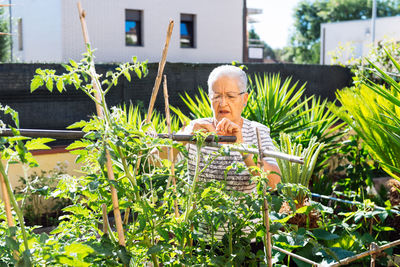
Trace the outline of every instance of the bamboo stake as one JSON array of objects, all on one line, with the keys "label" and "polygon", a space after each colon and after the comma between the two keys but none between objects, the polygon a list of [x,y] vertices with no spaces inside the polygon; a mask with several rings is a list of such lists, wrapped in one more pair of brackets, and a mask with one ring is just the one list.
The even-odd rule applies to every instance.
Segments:
[{"label": "bamboo stake", "polygon": [[328,266],[332,267],[335,267],[345,265],[362,258],[382,251],[392,247],[395,246],[400,245],[400,239],[395,241],[394,241],[384,245],[376,247],[375,249],[366,251],[362,253],[346,258],[337,262]]},{"label": "bamboo stake", "polygon": [[303,257],[288,251],[281,248],[280,247],[272,246],[273,249],[285,254],[289,255],[290,256],[298,259],[302,261],[310,264],[314,266],[320,266],[320,264],[318,263]]},{"label": "bamboo stake", "polygon": [[[168,158],[171,162],[171,177],[173,185],[173,192],[176,198],[174,199],[175,217],[178,218],[179,216],[178,206],[177,201],[176,184],[175,173],[175,167],[174,158],[173,147],[168,147]],[[168,130],[168,132],[171,136],[172,133],[171,126],[171,120],[169,106],[169,99],[167,85],[167,79],[165,74],[164,76],[164,80],[163,87],[164,93],[165,107],[165,111]]]},{"label": "bamboo stake", "polygon": [[[256,149],[252,148],[247,145],[243,144],[239,145],[235,145],[221,144],[213,142],[211,142],[206,144],[206,146],[215,147],[219,147],[217,148],[224,147],[228,147],[230,150],[235,151],[248,153],[253,154],[257,154],[259,153],[258,149]],[[304,164],[304,162],[303,158],[297,156],[291,155],[276,151],[270,150],[264,150],[262,154],[266,157],[271,157],[278,158],[290,161],[295,163]]]},{"label": "bamboo stake", "polygon": [[[375,267],[376,261],[376,254],[375,252],[372,256],[371,254],[371,258],[370,267]],[[376,250],[378,247],[376,243],[374,242],[372,242],[370,246],[370,250]]]},{"label": "bamboo stake", "polygon": [[[268,203],[266,197],[266,189],[264,184],[263,187],[263,196],[264,200],[263,205],[264,217],[263,215],[264,220],[264,224],[266,233],[264,236],[264,244],[266,247],[266,249],[267,263],[269,267],[272,267],[272,254],[271,237],[270,233],[269,216],[269,212]],[[258,143],[258,150],[259,157],[258,159],[261,171],[263,171],[264,164],[263,161],[263,149],[262,149],[260,133],[258,128],[256,128],[257,139]]]},{"label": "bamboo stake", "polygon": [[[120,245],[125,247],[125,240],[121,216],[119,208],[119,204],[117,192],[114,186],[110,183],[110,188],[116,227],[118,235]],[[101,98],[100,92],[101,86],[96,78],[98,76],[95,70],[94,61],[91,62],[90,70],[89,70],[92,76],[92,81],[93,87],[95,91],[95,97],[97,101],[96,106],[97,115],[101,118],[105,117],[104,116],[104,112],[100,106]],[[86,13],[82,9],[80,2],[78,2],[78,8],[84,40],[86,46],[90,44],[88,31],[85,19]],[[106,149],[106,167],[109,181],[113,181],[115,180],[111,158],[110,152]],[[104,203],[102,206],[103,216],[103,230],[106,234],[108,232],[104,229],[108,229],[108,222],[107,209]]]},{"label": "bamboo stake", "polygon": [[165,45],[163,49],[162,56],[161,60],[158,67],[158,71],[154,86],[153,88],[151,97],[149,105],[146,123],[149,123],[151,119],[151,115],[153,111],[155,101],[158,93],[159,87],[161,83],[162,76],[164,69],[166,61],[166,59],[168,51],[169,44],[173,30],[174,22],[173,20],[170,20],[167,32],[167,35]]},{"label": "bamboo stake", "polygon": [[[7,222],[9,228],[15,226],[14,221],[12,216],[10,199],[7,190],[7,186],[4,179],[2,174],[0,172],[0,179],[2,194],[6,214]],[[18,260],[18,251],[14,250],[13,253],[13,255],[14,259]],[[0,155],[0,159],[1,161],[1,157]]]},{"label": "bamboo stake", "polygon": [[8,226],[11,227],[15,226],[12,215],[11,209],[11,205],[5,181],[1,173],[0,174],[0,180],[2,192],[3,200],[5,207],[6,216],[7,220]]}]

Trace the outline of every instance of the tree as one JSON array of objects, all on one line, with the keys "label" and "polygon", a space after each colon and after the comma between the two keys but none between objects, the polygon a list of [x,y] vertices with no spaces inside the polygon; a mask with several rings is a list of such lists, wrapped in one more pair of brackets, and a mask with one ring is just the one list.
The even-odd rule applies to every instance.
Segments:
[{"label": "tree", "polygon": [[276,59],[276,57],[274,51],[266,42],[261,40],[260,36],[255,32],[254,28],[251,28],[249,32],[249,44],[260,44],[264,45],[264,49],[263,50],[264,54],[264,58],[272,59]]},{"label": "tree", "polygon": [[[297,4],[295,10],[294,17],[295,21],[294,26],[295,30],[290,37],[291,46],[282,57],[296,63],[319,63],[320,31],[320,27],[321,23],[334,22],[359,19],[367,19],[371,18],[372,10],[372,0],[303,0]],[[377,0],[377,16],[381,17],[398,15],[400,8],[400,0]]]},{"label": "tree", "polygon": [[[7,35],[0,35],[0,62],[4,62],[8,60],[9,56],[9,36]],[[4,9],[0,7],[0,32],[5,33],[9,32],[8,28],[8,24],[6,20],[5,20],[3,16],[4,12]]]}]

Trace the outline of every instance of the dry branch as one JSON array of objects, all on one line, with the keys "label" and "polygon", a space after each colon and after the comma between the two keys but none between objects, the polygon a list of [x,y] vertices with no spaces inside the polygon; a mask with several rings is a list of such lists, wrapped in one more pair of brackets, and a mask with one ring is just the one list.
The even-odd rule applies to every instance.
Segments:
[{"label": "dry branch", "polygon": [[154,86],[153,88],[151,97],[149,105],[147,117],[146,122],[149,123],[151,119],[151,115],[153,111],[155,101],[157,96],[163,73],[166,61],[166,59],[168,51],[169,44],[173,30],[174,22],[172,19],[169,23],[165,45],[162,53],[162,57],[158,67],[158,71]]}]

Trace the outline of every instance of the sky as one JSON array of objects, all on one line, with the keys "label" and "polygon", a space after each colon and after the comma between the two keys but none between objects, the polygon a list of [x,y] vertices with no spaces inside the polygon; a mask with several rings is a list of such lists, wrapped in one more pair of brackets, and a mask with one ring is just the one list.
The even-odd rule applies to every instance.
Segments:
[{"label": "sky", "polygon": [[294,21],[293,18],[293,10],[296,5],[301,0],[247,0],[247,8],[258,8],[263,9],[263,14],[253,16],[261,22],[253,24],[249,28],[254,27],[256,32],[267,44],[273,48],[282,48],[288,44],[290,30],[293,26]]}]

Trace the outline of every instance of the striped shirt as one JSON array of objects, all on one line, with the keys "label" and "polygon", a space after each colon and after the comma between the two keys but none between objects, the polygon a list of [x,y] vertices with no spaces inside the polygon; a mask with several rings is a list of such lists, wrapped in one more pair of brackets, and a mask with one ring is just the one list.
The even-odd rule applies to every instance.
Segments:
[{"label": "striped shirt", "polygon": [[[224,174],[225,170],[235,162],[244,164],[241,153],[236,151],[231,151],[229,155],[217,157],[199,176],[199,181],[206,182],[212,180],[226,181],[227,189],[250,193],[255,189],[256,184],[250,182],[250,173],[246,170],[239,173],[236,173],[234,169],[229,170],[225,179]],[[242,135],[244,143],[250,145],[257,145],[258,144],[256,132],[256,128],[258,128],[260,133],[262,149],[265,150],[276,150],[270,137],[269,132],[269,128],[257,122],[251,121],[247,119],[243,119]],[[200,169],[203,169],[209,160],[218,152],[218,148],[212,147],[203,147],[201,150],[202,156],[200,162]],[[188,167],[191,175],[194,175],[196,164],[196,145],[188,143],[188,150],[189,156]],[[213,118],[204,118],[191,121],[190,125],[184,130],[187,132],[191,131],[195,123],[200,123],[204,124],[213,122]],[[264,156],[264,159],[267,163],[277,165],[276,159]]]},{"label": "striped shirt", "polygon": [[[234,168],[230,169],[225,175],[226,169],[234,163],[241,163],[246,166],[239,151],[230,151],[230,155],[218,156],[199,176],[199,182],[208,182],[213,180],[224,181],[226,182],[226,188],[229,192],[233,190],[248,193],[255,192],[256,184],[251,182],[251,174],[246,170],[239,173],[236,173]],[[248,145],[258,145],[256,130],[258,128],[260,133],[262,149],[265,150],[276,150],[269,134],[269,128],[257,122],[252,121],[243,118],[243,125],[242,130],[243,142]],[[200,170],[217,154],[219,149],[214,147],[202,147],[201,149]],[[188,164],[189,171],[192,177],[194,176],[196,165],[196,144],[189,143],[187,146],[189,155]],[[213,123],[213,118],[200,118],[192,121],[185,129],[184,133],[191,133],[195,123],[207,124],[208,123]],[[200,222],[199,231],[207,236],[208,228],[205,223]],[[224,233],[222,227],[220,227],[215,235],[218,240],[221,240]],[[264,157],[264,159],[267,163],[277,165],[276,159],[269,157]],[[250,228],[246,228],[242,230],[246,233],[250,233]]]}]

